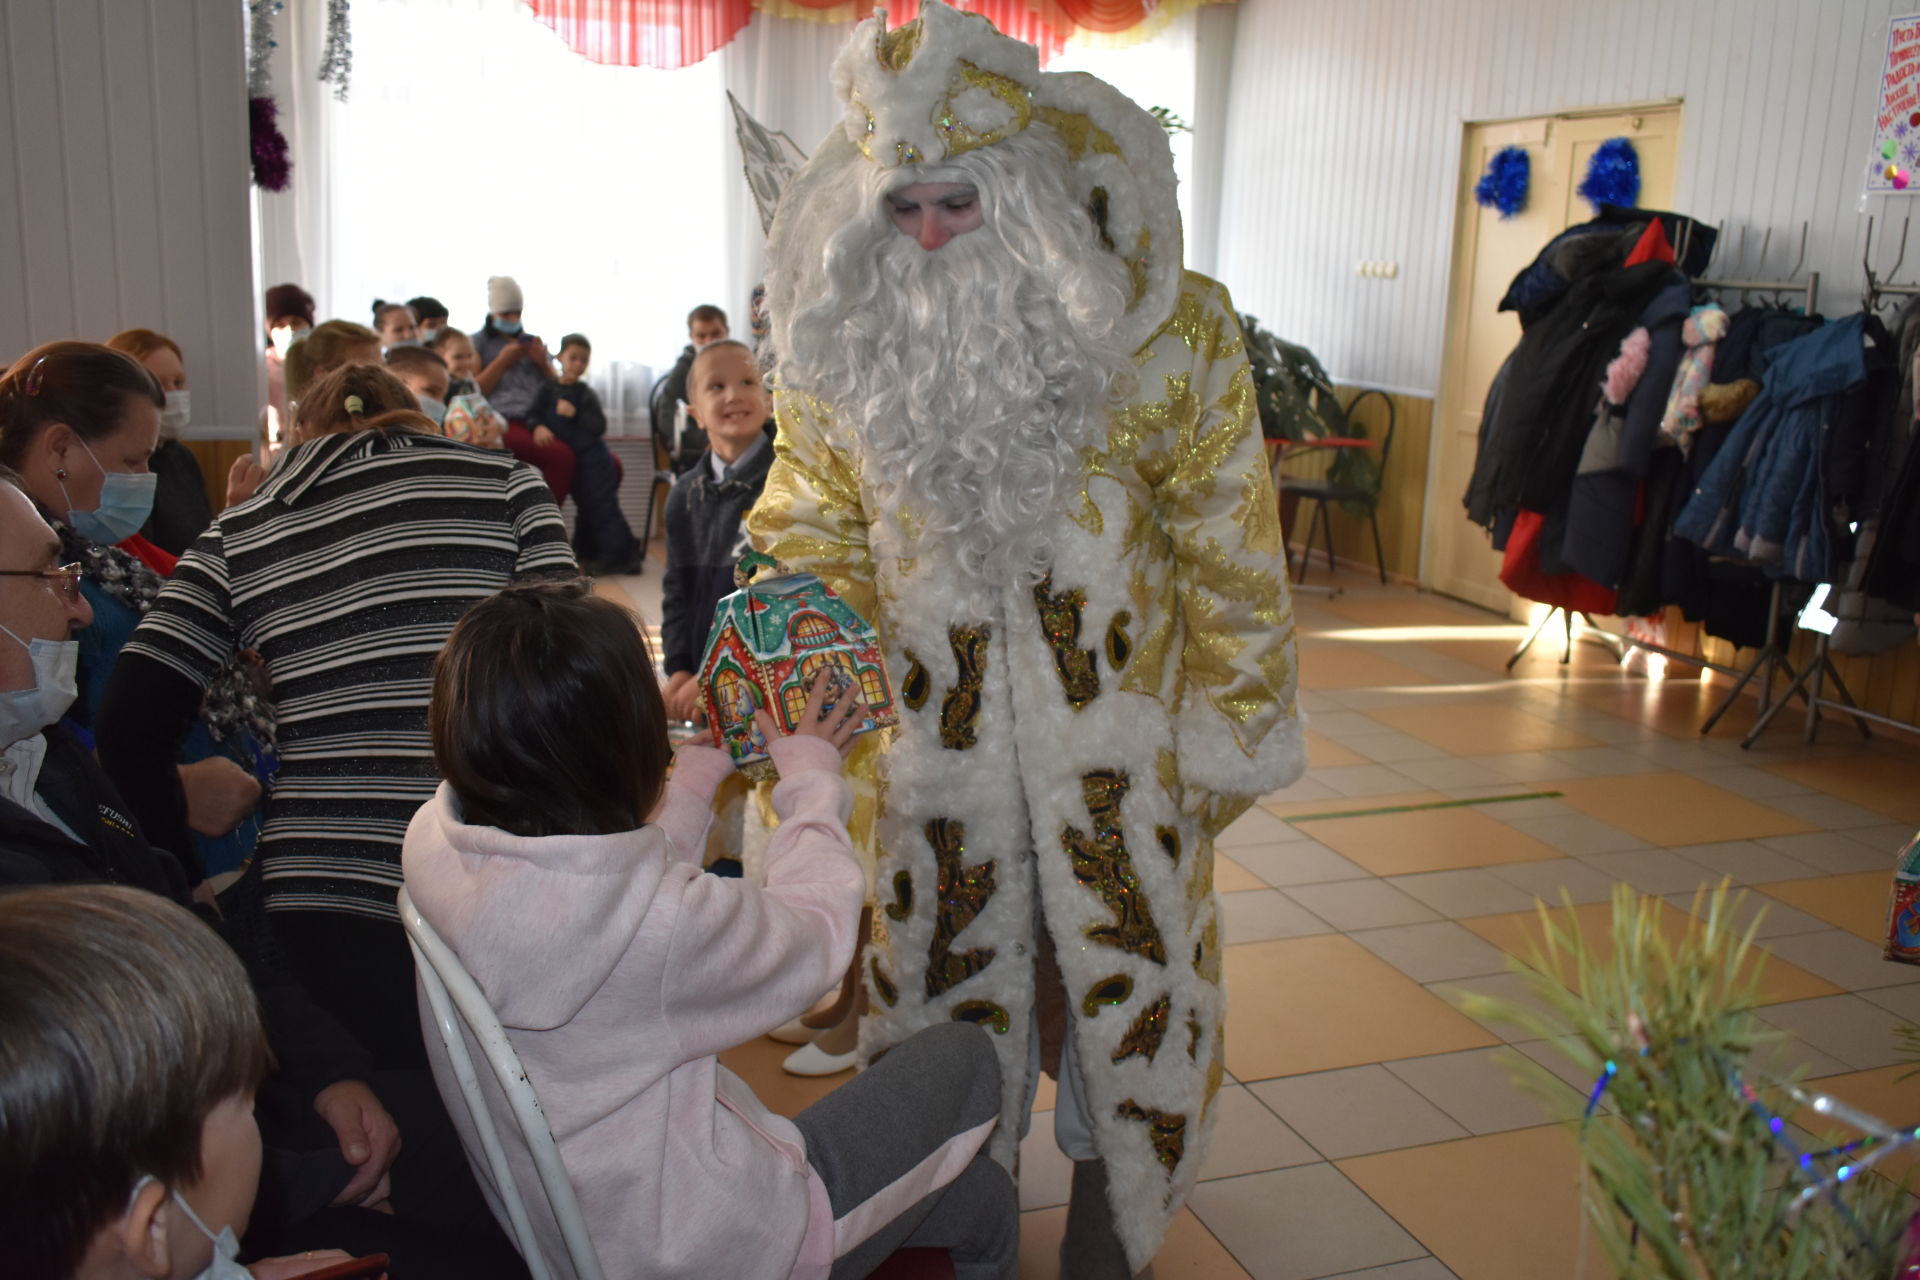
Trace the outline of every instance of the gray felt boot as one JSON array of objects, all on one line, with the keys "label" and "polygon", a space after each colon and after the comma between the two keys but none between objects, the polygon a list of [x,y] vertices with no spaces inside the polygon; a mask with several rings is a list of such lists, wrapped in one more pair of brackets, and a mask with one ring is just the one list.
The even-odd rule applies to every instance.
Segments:
[{"label": "gray felt boot", "polygon": [[1132,1280],[1133,1275],[1114,1227],[1107,1192],[1107,1177],[1103,1161],[1075,1161],[1066,1228],[1061,1246],[1061,1280]]}]

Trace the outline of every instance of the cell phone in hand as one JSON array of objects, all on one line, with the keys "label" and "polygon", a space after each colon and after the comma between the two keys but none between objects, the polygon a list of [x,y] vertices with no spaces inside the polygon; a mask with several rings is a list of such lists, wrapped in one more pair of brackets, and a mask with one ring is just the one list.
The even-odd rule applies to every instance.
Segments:
[{"label": "cell phone in hand", "polygon": [[519,343],[524,345],[531,344],[534,340],[532,335],[524,333],[517,335],[515,340]]},{"label": "cell phone in hand", "polygon": [[376,1280],[387,1273],[390,1263],[389,1256],[383,1253],[347,1259],[320,1269],[302,1274],[298,1280]]}]

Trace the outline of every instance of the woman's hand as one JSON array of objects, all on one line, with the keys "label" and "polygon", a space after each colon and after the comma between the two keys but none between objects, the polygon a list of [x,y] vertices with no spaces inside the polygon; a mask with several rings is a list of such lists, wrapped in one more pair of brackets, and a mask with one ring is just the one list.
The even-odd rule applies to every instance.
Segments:
[{"label": "woman's hand", "polygon": [[551,447],[556,441],[556,437],[552,431],[544,425],[535,425],[532,430],[532,436],[535,444],[541,447]]},{"label": "woman's hand", "polygon": [[251,498],[266,477],[266,469],[250,450],[236,458],[229,471],[226,492],[226,505],[230,507]]},{"label": "woman's hand", "polygon": [[263,791],[259,779],[226,757],[215,756],[190,764],[178,765],[178,771],[186,801],[188,826],[196,833],[211,838],[227,835],[255,810]]},{"label": "woman's hand", "polygon": [[701,718],[702,702],[700,687],[691,672],[681,671],[671,676],[663,694],[668,719],[682,721],[695,721]]},{"label": "woman's hand", "polygon": [[[856,732],[866,716],[867,708],[863,701],[850,687],[838,690],[839,696],[831,708],[826,705],[830,695],[836,692],[831,670],[824,668],[817,672],[809,686],[809,696],[792,736],[813,736],[826,740],[845,757],[850,751]],[[778,724],[763,706],[755,710],[755,720],[762,734],[770,741],[781,735]]]}]

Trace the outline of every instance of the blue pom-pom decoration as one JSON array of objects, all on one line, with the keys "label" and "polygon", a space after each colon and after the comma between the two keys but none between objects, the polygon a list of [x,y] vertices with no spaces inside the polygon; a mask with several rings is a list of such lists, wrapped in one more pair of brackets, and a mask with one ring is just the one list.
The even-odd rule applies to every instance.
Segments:
[{"label": "blue pom-pom decoration", "polygon": [[1586,175],[1577,190],[1578,194],[1597,208],[1605,203],[1625,207],[1635,207],[1639,198],[1641,182],[1637,152],[1630,141],[1623,137],[1616,137],[1605,142],[1596,150],[1589,163]]},{"label": "blue pom-pom decoration", "polygon": [[1517,146],[1508,146],[1501,149],[1490,159],[1486,171],[1476,184],[1474,191],[1476,201],[1483,207],[1496,208],[1503,219],[1512,217],[1525,208],[1530,180],[1530,159],[1527,150]]}]

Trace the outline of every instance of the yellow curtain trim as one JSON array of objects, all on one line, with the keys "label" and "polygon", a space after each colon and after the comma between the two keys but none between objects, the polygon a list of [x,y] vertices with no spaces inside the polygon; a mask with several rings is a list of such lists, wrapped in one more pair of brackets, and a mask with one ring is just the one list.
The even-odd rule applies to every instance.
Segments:
[{"label": "yellow curtain trim", "polygon": [[[1121,49],[1146,42],[1163,32],[1172,21],[1190,11],[1209,4],[1233,4],[1238,0],[1164,0],[1157,9],[1136,25],[1121,32],[1098,32],[1077,28],[1065,41],[1069,48]],[[853,2],[818,8],[798,3],[794,0],[752,0],[752,8],[769,16],[825,24],[852,24],[869,15],[874,6]]]}]

